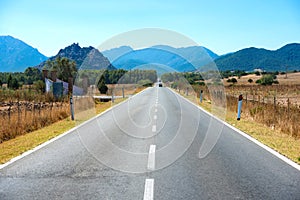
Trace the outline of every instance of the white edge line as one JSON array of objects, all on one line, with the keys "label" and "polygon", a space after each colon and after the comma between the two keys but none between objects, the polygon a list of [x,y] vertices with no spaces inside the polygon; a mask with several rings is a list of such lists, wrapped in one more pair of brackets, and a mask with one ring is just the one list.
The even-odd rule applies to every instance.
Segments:
[{"label": "white edge line", "polygon": [[131,98],[139,94],[140,94],[146,90],[150,88],[149,87],[145,89],[136,94],[135,94],[129,98],[128,98],[124,101],[117,104],[113,106],[99,114],[73,128],[51,139],[37,146],[32,149],[25,152],[20,155],[13,158],[7,162],[3,164],[0,165],[0,170],[23,158],[37,151],[42,148],[59,139],[63,137],[81,127],[90,122],[94,120],[100,116],[103,115],[113,109],[127,102]]},{"label": "white edge line", "polygon": [[273,149],[264,144],[252,137],[246,133],[240,130],[226,122],[213,115],[209,112],[205,110],[198,105],[185,98],[176,92],[169,88],[167,88],[171,91],[175,94],[176,94],[188,102],[192,104],[202,111],[204,112],[213,118],[222,123],[228,127],[232,129],[236,132],[243,136],[254,143],[267,151],[280,159],[296,169],[300,171],[300,165],[299,165],[285,156],[279,153]]},{"label": "white edge line", "polygon": [[154,196],[154,179],[146,179],[145,182],[144,196],[143,200],[153,200]]}]

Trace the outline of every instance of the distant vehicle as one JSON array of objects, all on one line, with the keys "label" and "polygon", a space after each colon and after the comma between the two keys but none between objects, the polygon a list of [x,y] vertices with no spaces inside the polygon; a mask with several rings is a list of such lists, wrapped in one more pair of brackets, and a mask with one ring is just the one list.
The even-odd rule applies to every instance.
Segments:
[{"label": "distant vehicle", "polygon": [[159,87],[163,87],[162,83],[160,81],[158,85]]}]

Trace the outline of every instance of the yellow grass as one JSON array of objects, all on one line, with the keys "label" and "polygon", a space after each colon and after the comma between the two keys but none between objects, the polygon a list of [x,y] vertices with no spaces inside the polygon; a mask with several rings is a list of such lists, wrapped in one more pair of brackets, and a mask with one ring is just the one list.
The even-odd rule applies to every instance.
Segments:
[{"label": "yellow grass", "polygon": [[[0,144],[0,163],[2,164],[19,155],[26,151],[30,150],[39,145],[69,130],[79,124],[83,122],[83,120],[77,121],[79,120],[72,121],[68,118],[63,120],[62,120],[43,128],[24,135],[18,136],[15,138],[4,142]],[[110,102],[95,104],[95,114],[99,114],[108,109],[113,105],[118,104],[125,99],[117,99],[114,104]]]},{"label": "yellow grass", "polygon": [[[293,85],[300,84],[300,72],[296,72],[298,73],[288,73],[286,77],[285,73],[284,75],[277,75],[277,80],[278,80],[280,85]],[[262,75],[258,76],[254,74],[248,74],[250,75],[242,76],[239,80],[237,76],[231,77],[229,78],[236,78],[238,82],[237,81],[236,85],[251,85],[255,86],[256,85],[255,82],[262,77]],[[224,85],[227,86],[231,84],[227,82],[228,78],[225,78],[223,81]],[[253,80],[253,83],[249,83],[248,80],[251,79]]]},{"label": "yellow grass", "polygon": [[[226,117],[226,122],[232,125],[253,137],[254,138],[285,156],[297,163],[300,164],[300,139],[288,135],[283,133],[278,130],[272,130],[272,128],[266,126],[260,123],[256,122],[252,120],[243,118],[239,121],[236,120],[236,113],[231,111],[227,110]],[[209,101],[204,101],[200,106],[206,110],[211,112],[211,105]]]}]

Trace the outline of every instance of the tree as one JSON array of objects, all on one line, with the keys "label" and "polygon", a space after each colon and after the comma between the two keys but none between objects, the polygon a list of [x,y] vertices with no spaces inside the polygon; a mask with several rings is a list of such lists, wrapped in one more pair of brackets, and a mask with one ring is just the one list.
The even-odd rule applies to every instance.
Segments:
[{"label": "tree", "polygon": [[108,88],[105,83],[105,77],[102,75],[100,78],[100,79],[97,85],[98,89],[101,94],[106,94],[106,93],[108,89]]},{"label": "tree", "polygon": [[24,73],[26,81],[25,79],[25,81],[27,84],[32,85],[34,81],[42,80],[42,74],[40,70],[36,68],[32,67],[28,67],[25,71]]},{"label": "tree", "polygon": [[12,83],[12,76],[10,73],[7,79],[7,87],[10,88]]},{"label": "tree", "polygon": [[20,86],[16,78],[14,76],[13,78],[11,74],[10,74],[7,81],[7,87],[10,89],[14,89],[15,90],[19,88]]},{"label": "tree", "polygon": [[63,57],[58,56],[55,60],[51,61],[47,61],[45,66],[43,67],[49,70],[57,71],[57,75],[58,79],[60,79],[66,82],[68,82],[68,80],[70,77],[75,78],[77,72],[76,63],[65,57]]},{"label": "tree", "polygon": [[248,79],[248,81],[250,84],[254,82],[253,81],[252,79]]},{"label": "tree", "polygon": [[276,76],[271,74],[267,74],[269,75],[263,75],[263,77],[257,80],[256,83],[263,85],[272,85],[274,83],[274,79],[276,79]]},{"label": "tree", "polygon": [[232,83],[234,84],[238,82],[236,78],[230,78],[232,79],[228,79],[227,82]]},{"label": "tree", "polygon": [[2,88],[3,83],[1,79],[0,80],[0,87]]}]

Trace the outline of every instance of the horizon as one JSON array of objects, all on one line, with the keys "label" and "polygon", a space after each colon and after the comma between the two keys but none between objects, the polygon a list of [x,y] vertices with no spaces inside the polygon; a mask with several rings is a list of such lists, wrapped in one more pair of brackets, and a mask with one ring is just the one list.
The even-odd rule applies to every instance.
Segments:
[{"label": "horizon", "polygon": [[[5,36],[13,37],[13,38],[21,41],[35,49],[37,49],[39,53],[49,58],[57,55],[59,51],[65,48],[74,44],[78,44],[81,48],[93,47],[99,50],[98,48],[91,45],[88,45],[84,46],[79,44],[81,43],[77,42],[73,42],[70,44],[64,47],[60,47],[54,55],[50,55],[50,56],[43,54],[39,49],[35,47],[23,40],[19,38],[17,38],[11,35],[0,35],[0,37]],[[223,54],[219,54],[214,51],[216,50],[209,48],[211,47],[203,46],[199,46],[207,49],[211,51],[219,56],[223,56],[228,54],[235,53],[235,52],[249,48],[265,49],[266,50],[271,51],[275,51],[287,45],[294,44],[300,44],[300,42],[290,42],[292,43],[287,43],[275,49],[270,49],[262,47],[251,46],[236,50],[237,51],[232,52],[228,52]],[[139,47],[135,48],[129,45],[123,45],[115,47],[114,47],[110,49],[106,49],[103,51],[99,51],[101,52],[108,51],[119,48],[124,47],[129,47],[133,49],[134,50],[141,50],[146,48],[150,48],[155,46],[159,46],[160,45],[155,45],[147,47]],[[187,46],[181,46],[177,47],[170,45],[166,45],[162,44],[161,46],[169,46],[175,48],[181,48],[196,47],[195,45]]]},{"label": "horizon", "polygon": [[252,47],[274,50],[291,43],[299,43],[300,28],[299,24],[300,16],[299,12],[300,2],[293,0],[258,1],[242,2],[236,0],[224,1],[226,0],[208,2],[191,0],[183,2],[161,2],[157,0],[149,2],[136,0],[125,2],[115,0],[108,2],[91,1],[85,2],[67,1],[56,3],[52,1],[41,2],[33,0],[13,2],[6,0],[1,1],[0,28],[0,35],[10,35],[23,41],[36,49],[45,56],[50,57],[56,54],[59,50],[73,43],[78,43],[82,46],[92,46],[96,48],[113,36],[136,29],[152,27],[174,31],[192,39],[200,46],[204,46],[219,55],[235,52],[242,49]]}]

